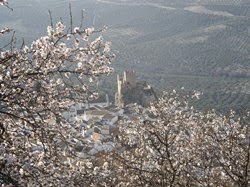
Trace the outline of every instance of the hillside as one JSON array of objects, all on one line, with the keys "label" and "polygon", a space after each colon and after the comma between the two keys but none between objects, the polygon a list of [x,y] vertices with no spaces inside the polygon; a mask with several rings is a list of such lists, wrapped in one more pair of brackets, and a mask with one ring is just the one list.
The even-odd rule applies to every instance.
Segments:
[{"label": "hillside", "polygon": [[[217,110],[224,111],[230,108],[238,110],[249,108],[250,94],[250,62],[249,64],[250,38],[250,14],[249,3],[245,1],[201,1],[198,3],[193,1],[180,3],[176,3],[174,9],[170,9],[171,2],[167,3],[165,0],[162,4],[159,0],[159,5],[144,3],[144,6],[140,5],[128,6],[124,1],[122,5],[113,5],[106,3],[106,6],[112,7],[112,15],[116,17],[114,23],[110,17],[104,15],[100,17],[107,17],[106,21],[115,24],[111,24],[109,35],[114,47],[117,51],[117,57],[115,66],[118,70],[130,68],[135,69],[141,77],[157,87],[159,90],[179,88],[183,86],[188,90],[196,89],[201,90],[204,94],[197,106],[200,108],[216,108]],[[124,21],[118,23],[117,24],[117,18]]]},{"label": "hillside", "polygon": [[[145,80],[151,84],[159,91],[183,87],[188,91],[195,89],[203,92],[204,94],[197,106],[201,108],[216,108],[222,112],[231,108],[238,110],[250,107],[250,54],[250,0],[131,0],[79,0],[63,1],[51,0],[42,2],[28,0],[24,3],[12,1],[14,11],[10,16],[7,9],[0,13],[0,21],[3,26],[9,25],[16,28],[18,37],[24,37],[27,44],[35,38],[46,33],[46,27],[50,22],[48,14],[48,8],[52,11],[53,19],[57,21],[61,17],[68,22],[68,2],[72,3],[73,17],[77,25],[80,18],[80,12],[84,8],[84,26],[93,26],[97,28],[107,25],[109,29],[104,36],[106,40],[110,40],[113,44],[112,48],[117,57],[113,64],[118,74],[127,69],[133,69],[138,73],[139,79]],[[104,90],[114,94],[115,86],[115,75],[110,80],[102,80]]]}]

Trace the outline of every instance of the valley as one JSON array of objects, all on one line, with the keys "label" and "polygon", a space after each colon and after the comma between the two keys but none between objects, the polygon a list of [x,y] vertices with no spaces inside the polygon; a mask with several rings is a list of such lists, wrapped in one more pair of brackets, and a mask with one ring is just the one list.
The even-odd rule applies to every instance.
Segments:
[{"label": "valley", "polygon": [[115,84],[116,74],[131,69],[136,71],[139,79],[145,80],[155,87],[159,94],[164,90],[170,90],[185,87],[186,91],[198,90],[204,93],[195,105],[200,109],[208,109],[213,108],[221,112],[226,112],[230,109],[240,111],[250,108],[250,4],[248,0],[178,0],[174,1],[170,0],[83,0],[61,1],[51,0],[46,2],[38,0],[34,1],[28,0],[24,3],[12,0],[11,4],[14,10],[10,16],[7,9],[0,13],[0,23],[4,26],[8,25],[17,29],[16,34],[18,38],[24,38],[27,44],[39,36],[46,34],[46,27],[50,22],[47,10],[51,10],[54,21],[61,19],[69,23],[68,7],[71,2],[74,21],[74,25],[79,25],[81,10],[84,10],[84,27],[102,28],[105,24],[109,29],[103,34],[105,40],[112,42],[112,49],[116,56],[113,65],[116,72],[110,77],[104,78],[101,82],[102,92],[109,92],[112,96],[116,89]]}]

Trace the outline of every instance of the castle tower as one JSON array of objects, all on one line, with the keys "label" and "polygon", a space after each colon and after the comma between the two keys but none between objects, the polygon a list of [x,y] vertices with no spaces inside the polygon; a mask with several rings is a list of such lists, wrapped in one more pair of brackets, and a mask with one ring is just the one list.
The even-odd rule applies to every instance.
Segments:
[{"label": "castle tower", "polygon": [[123,82],[124,84],[130,86],[132,88],[136,87],[136,74],[134,70],[130,71],[124,71]]},{"label": "castle tower", "polygon": [[107,106],[110,106],[110,102],[109,95],[107,94],[105,95],[106,99]]},{"label": "castle tower", "polygon": [[121,91],[122,81],[120,79],[119,73],[117,76],[117,92],[119,96],[121,95]]},{"label": "castle tower", "polygon": [[146,81],[137,81],[136,79],[136,75],[135,71],[124,71],[123,75],[121,78],[118,74],[117,77],[117,91],[115,95],[115,105],[118,107],[122,108],[126,105],[132,103],[136,103],[140,105],[145,106],[149,105],[151,102],[155,102],[157,99],[157,97],[153,89],[150,85],[148,85]]},{"label": "castle tower", "polygon": [[122,97],[123,97],[122,94],[122,87],[123,81],[121,80],[119,75],[117,75],[117,91],[115,97],[115,105],[121,108],[124,107],[124,103]]}]

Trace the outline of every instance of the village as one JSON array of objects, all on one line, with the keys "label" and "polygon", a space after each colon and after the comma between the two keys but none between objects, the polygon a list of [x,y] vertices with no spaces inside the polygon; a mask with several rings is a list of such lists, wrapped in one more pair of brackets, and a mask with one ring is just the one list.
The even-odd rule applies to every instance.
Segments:
[{"label": "village", "polygon": [[120,145],[114,144],[114,140],[118,138],[119,133],[119,129],[122,124],[122,119],[128,118],[132,118],[134,113],[132,109],[137,104],[141,106],[142,108],[148,106],[152,102],[157,100],[156,94],[154,92],[153,88],[144,81],[140,81],[136,80],[135,71],[124,71],[123,77],[117,76],[117,91],[115,97],[115,103],[113,104],[110,100],[108,94],[100,96],[97,100],[91,101],[84,103],[76,103],[71,106],[69,110],[64,112],[63,117],[85,138],[80,142],[74,142],[76,151],[79,157],[85,158],[92,157],[96,154],[102,152],[108,152]]}]

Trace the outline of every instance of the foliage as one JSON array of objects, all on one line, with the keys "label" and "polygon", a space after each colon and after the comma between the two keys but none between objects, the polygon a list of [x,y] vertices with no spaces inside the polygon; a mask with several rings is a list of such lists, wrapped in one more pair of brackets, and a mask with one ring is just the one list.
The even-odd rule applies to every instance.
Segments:
[{"label": "foliage", "polygon": [[[68,29],[60,20],[53,28],[53,22],[47,29],[48,35],[40,38],[33,42],[30,47],[23,45],[19,50],[14,44],[14,40],[11,40],[9,46],[1,49],[0,56],[0,164],[0,185],[5,186],[75,186],[75,182],[82,171],[75,165],[80,165],[81,161],[77,157],[75,153],[74,142],[82,138],[80,133],[70,124],[61,117],[62,112],[75,102],[95,98],[97,95],[88,89],[87,82],[91,81],[96,77],[100,75],[107,75],[111,73],[112,69],[109,65],[113,57],[110,51],[110,43],[104,42],[101,36],[94,38],[92,34],[103,31],[96,31],[92,28],[72,27],[72,23]],[[10,28],[1,29],[1,35],[5,35],[12,31]],[[1,5],[8,5],[6,1],[0,1]]]},{"label": "foliage", "polygon": [[153,105],[146,110],[138,106],[134,117],[124,121],[121,131],[120,139],[123,149],[119,149],[111,154],[109,158],[114,171],[116,180],[116,185],[127,186],[218,186],[249,186],[250,182],[250,147],[249,124],[249,114],[242,119],[236,119],[233,112],[227,116],[219,116],[212,111],[205,114],[196,111],[188,106],[188,97],[181,98],[176,92],[170,94],[165,93],[158,103]]}]

